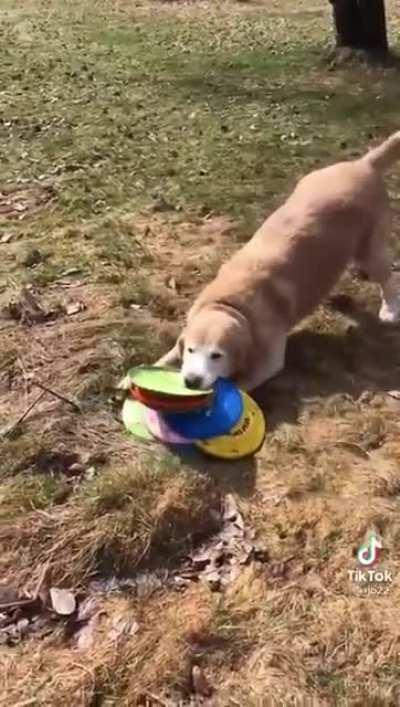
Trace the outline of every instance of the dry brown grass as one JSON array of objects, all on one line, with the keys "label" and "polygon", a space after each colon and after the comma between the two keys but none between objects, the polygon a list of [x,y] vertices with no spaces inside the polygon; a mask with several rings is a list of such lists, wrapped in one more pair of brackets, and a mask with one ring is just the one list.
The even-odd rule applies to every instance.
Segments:
[{"label": "dry brown grass", "polygon": [[[53,316],[39,323],[2,319],[0,325],[0,584],[32,590],[45,566],[49,582],[98,598],[100,613],[90,646],[78,650],[75,636],[60,622],[45,638],[29,637],[13,646],[0,645],[0,705],[138,705],[193,705],[192,666],[200,665],[215,691],[214,702],[222,707],[285,705],[399,705],[399,500],[400,486],[399,401],[387,393],[400,387],[400,329],[385,329],[376,322],[377,288],[347,275],[336,290],[340,297],[320,308],[291,338],[286,372],[256,394],[267,416],[268,436],[257,458],[230,465],[192,456],[181,459],[160,448],[145,448],[122,431],[115,385],[129,365],[154,359],[172,342],[190,300],[226,256],[292,184],[296,175],[339,154],[349,155],[379,133],[389,132],[398,120],[398,91],[395,71],[350,66],[334,72],[319,59],[328,41],[329,3],[191,3],[143,4],[105,1],[82,9],[72,2],[51,10],[40,0],[25,5],[23,19],[14,0],[5,3],[6,75],[12,58],[15,84],[7,88],[5,185],[0,185],[1,194],[20,183],[21,195],[1,208],[1,308],[18,299],[24,285]],[[214,592],[201,581],[181,589],[161,578],[153,592],[138,592],[143,577],[164,578],[181,566],[184,555],[215,533],[222,498],[233,491],[247,525],[268,552],[268,562],[250,562],[224,592]],[[370,528],[381,533],[384,543],[383,563],[394,575],[387,595],[360,594],[347,573],[357,567],[356,551]],[[79,404],[80,410],[47,394],[12,434],[4,434],[38,395],[35,379]],[[122,614],[135,618],[137,631],[115,637],[115,622]],[[16,66],[29,54],[38,90],[32,89]],[[128,578],[132,583],[113,593],[106,580]],[[400,21],[394,3],[388,3],[391,29]],[[54,188],[51,200],[41,199],[37,184]],[[395,204],[400,192],[396,174],[389,180]],[[31,248],[40,250],[37,263],[26,264]],[[83,303],[82,310],[68,315],[68,304]]]}]

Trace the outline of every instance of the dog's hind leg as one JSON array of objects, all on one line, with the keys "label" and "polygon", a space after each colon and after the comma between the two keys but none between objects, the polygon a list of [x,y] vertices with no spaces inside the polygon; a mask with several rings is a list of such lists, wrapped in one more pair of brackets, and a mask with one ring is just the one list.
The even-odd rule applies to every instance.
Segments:
[{"label": "dog's hind leg", "polygon": [[367,251],[363,254],[363,258],[359,262],[360,267],[368,276],[372,280],[376,282],[380,285],[382,298],[382,302],[379,314],[381,321],[389,323],[394,323],[400,321],[400,284],[391,269],[391,258],[387,248],[387,244],[388,236],[390,232],[391,220],[388,212],[375,230],[368,244]]}]

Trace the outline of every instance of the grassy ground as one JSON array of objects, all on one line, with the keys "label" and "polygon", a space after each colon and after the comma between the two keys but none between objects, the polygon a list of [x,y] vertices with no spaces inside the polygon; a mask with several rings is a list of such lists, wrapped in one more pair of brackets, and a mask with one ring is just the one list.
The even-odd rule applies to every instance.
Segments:
[{"label": "grassy ground", "polygon": [[[206,582],[193,583],[179,593],[166,583],[149,592],[97,592],[102,611],[94,643],[78,651],[59,627],[44,638],[32,637],[0,649],[0,705],[167,705],[188,704],[193,686],[188,676],[193,665],[200,665],[214,688],[218,705],[394,705],[399,703],[399,500],[400,486],[399,401],[386,393],[400,387],[400,330],[381,328],[374,317],[378,303],[376,287],[346,277],[337,290],[345,296],[322,308],[292,337],[286,372],[259,394],[270,426],[264,449],[252,461],[228,466],[198,459],[180,460],[159,449],[145,450],[121,430],[113,387],[130,364],[152,360],[169,346],[190,300],[223,259],[288,192],[300,174],[318,165],[362,152],[368,144],[398,128],[399,70],[333,65],[324,59],[331,36],[329,3],[285,3],[152,4],[104,1],[93,3],[2,0],[0,7],[0,142],[1,154],[0,211],[1,292],[0,421],[3,431],[0,454],[0,585],[33,588],[45,566],[54,584],[92,595],[94,578],[158,576],[180,565],[182,556],[215,533],[215,517],[226,494],[233,492],[247,525],[268,553],[269,561],[248,563],[224,592],[213,592]],[[356,567],[355,550],[371,527],[383,534],[385,564],[394,575],[386,595],[360,595],[347,574]],[[4,434],[38,395],[35,380],[78,402],[82,413],[48,395],[13,432]],[[122,611],[136,617],[137,631],[116,638],[109,626]],[[392,45],[398,36],[399,15],[388,5]],[[397,174],[388,179],[395,206],[400,197],[400,179]],[[399,258],[399,217],[392,245]]]}]

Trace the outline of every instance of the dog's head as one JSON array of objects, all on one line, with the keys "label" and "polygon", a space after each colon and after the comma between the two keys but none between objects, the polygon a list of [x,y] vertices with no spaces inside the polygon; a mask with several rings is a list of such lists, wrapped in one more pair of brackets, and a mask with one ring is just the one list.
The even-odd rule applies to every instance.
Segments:
[{"label": "dog's head", "polygon": [[180,339],[182,362],[182,373],[187,387],[209,389],[219,377],[233,378],[234,379],[245,372],[251,348],[251,337],[246,321],[241,319],[226,311],[218,309],[205,309],[195,314],[188,324]]}]

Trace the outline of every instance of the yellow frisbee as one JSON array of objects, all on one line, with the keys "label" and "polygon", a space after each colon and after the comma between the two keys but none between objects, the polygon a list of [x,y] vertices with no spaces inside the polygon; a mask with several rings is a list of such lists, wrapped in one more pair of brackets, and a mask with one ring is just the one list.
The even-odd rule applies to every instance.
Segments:
[{"label": "yellow frisbee", "polygon": [[243,412],[239,421],[232,429],[229,434],[204,440],[195,441],[194,444],[206,454],[224,459],[237,459],[251,455],[258,451],[264,441],[266,430],[265,419],[263,413],[257,404],[245,393],[241,392],[243,400]]}]

